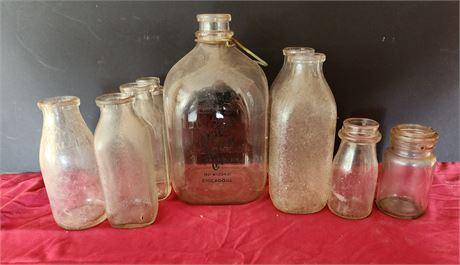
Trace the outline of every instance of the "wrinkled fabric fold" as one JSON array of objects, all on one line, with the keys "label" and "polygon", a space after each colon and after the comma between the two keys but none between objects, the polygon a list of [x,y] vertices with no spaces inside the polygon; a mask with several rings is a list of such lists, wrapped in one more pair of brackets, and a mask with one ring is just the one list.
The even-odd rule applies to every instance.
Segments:
[{"label": "wrinkled fabric fold", "polygon": [[58,227],[53,219],[40,173],[2,174],[0,186],[1,196],[1,263],[207,263],[211,264],[234,263],[422,263],[459,263],[459,211],[460,189],[460,162],[446,162],[437,164],[430,194],[430,205],[425,215],[415,220],[400,220],[382,214],[375,208],[368,218],[356,221],[342,219],[335,216],[326,209],[312,215],[292,215],[279,212],[272,205],[267,191],[256,201],[244,205],[210,206],[186,205],[173,194],[168,200],[161,202],[157,220],[153,225],[139,229],[113,229],[106,221],[96,227],[81,231],[66,231]]}]

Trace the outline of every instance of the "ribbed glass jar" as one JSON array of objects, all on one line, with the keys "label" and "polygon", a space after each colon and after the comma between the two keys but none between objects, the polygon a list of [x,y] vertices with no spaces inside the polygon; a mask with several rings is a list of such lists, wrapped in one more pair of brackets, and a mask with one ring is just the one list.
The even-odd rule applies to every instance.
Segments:
[{"label": "ribbed glass jar", "polygon": [[413,219],[422,215],[427,209],[429,202],[428,194],[432,184],[434,167],[436,163],[436,158],[433,152],[438,140],[438,133],[431,127],[415,124],[399,124],[391,129],[391,144],[384,154],[381,177],[379,177],[376,198],[376,202],[379,209],[386,214],[397,218],[408,219]]}]

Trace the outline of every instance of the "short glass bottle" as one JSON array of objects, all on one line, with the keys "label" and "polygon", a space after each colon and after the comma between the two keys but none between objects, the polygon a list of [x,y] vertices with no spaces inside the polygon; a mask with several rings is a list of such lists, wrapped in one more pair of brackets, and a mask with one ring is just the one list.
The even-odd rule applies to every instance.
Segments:
[{"label": "short glass bottle", "polygon": [[284,65],[273,83],[270,96],[271,102],[269,165],[269,188],[271,200],[276,208],[286,213],[305,214],[317,212],[325,207],[330,191],[330,184],[336,124],[336,105],[334,97],[323,74],[322,67],[325,58],[324,54],[314,52],[313,48],[299,47],[293,47],[282,50],[285,56]]},{"label": "short glass bottle", "polygon": [[106,205],[107,218],[112,226],[118,228],[130,228],[146,226],[154,222],[158,209],[158,197],[155,183],[153,163],[153,157],[151,145],[151,130],[149,125],[141,118],[136,115],[133,106],[134,96],[123,93],[104,94],[96,98],[96,103],[102,111],[95,132],[95,151],[103,188]]},{"label": "short glass bottle", "polygon": [[150,127],[151,135],[151,145],[153,156],[154,177],[157,186],[158,198],[160,200],[166,199],[169,195],[171,191],[171,187],[169,177],[167,173],[167,168],[165,154],[164,142],[163,115],[162,106],[159,106],[159,103],[155,101],[157,97],[152,95],[159,92],[155,92],[156,86],[150,83],[142,83],[134,82],[120,85],[120,91],[135,96],[134,107],[135,113],[140,117],[145,120]]},{"label": "short glass bottle", "polygon": [[371,213],[373,206],[375,190],[378,176],[378,164],[376,150],[376,144],[381,140],[381,135],[378,130],[379,126],[378,122],[371,119],[361,118],[349,118],[344,121],[341,129],[338,134],[342,141],[333,161],[332,190],[328,202],[328,207],[332,212],[338,216],[349,219],[361,219],[366,217]]},{"label": "short glass bottle", "polygon": [[202,14],[197,16],[199,30],[195,33],[197,45],[171,68],[166,78],[164,86],[164,99],[170,160],[171,178],[174,190],[181,200],[194,204],[237,204],[249,202],[258,198],[265,188],[267,168],[266,157],[268,94],[268,87],[265,75],[259,66],[236,47],[232,39],[233,33],[230,29],[229,23],[231,18],[229,14]]},{"label": "short glass bottle", "polygon": [[438,133],[431,127],[415,124],[399,124],[391,129],[390,147],[385,151],[382,166],[382,173],[378,180],[376,199],[376,203],[379,209],[384,213],[393,217],[404,219],[414,219],[422,215],[426,210],[428,206],[429,200],[428,194],[432,184],[433,178],[433,173],[436,162],[436,158],[433,152],[438,140]]},{"label": "short glass bottle", "polygon": [[103,194],[93,147],[94,137],[83,119],[79,110],[80,98],[73,96],[64,96],[43,99],[38,102],[38,106],[43,113],[43,126],[40,147],[40,166],[54,219],[59,226],[68,230],[79,230],[95,226],[106,219]]}]

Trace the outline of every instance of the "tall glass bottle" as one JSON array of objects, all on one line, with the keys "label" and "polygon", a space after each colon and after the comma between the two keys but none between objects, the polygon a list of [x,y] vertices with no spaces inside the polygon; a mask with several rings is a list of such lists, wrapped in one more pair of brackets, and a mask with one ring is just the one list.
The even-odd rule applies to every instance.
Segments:
[{"label": "tall glass bottle", "polygon": [[271,107],[269,165],[270,197],[275,207],[283,212],[301,214],[313,213],[321,210],[326,204],[329,195],[336,121],[336,104],[332,93],[323,75],[322,66],[325,59],[325,54],[316,53],[310,48],[286,48],[282,51],[285,56],[284,64],[271,89]]},{"label": "tall glass bottle", "polygon": [[349,219],[359,219],[367,217],[371,213],[373,205],[375,190],[378,174],[378,164],[376,150],[376,143],[381,140],[381,135],[378,130],[379,126],[378,122],[370,119],[362,118],[350,118],[343,121],[343,126],[339,132],[339,136],[342,141],[333,161],[332,190],[328,202],[329,209],[335,214],[341,217]]},{"label": "tall glass bottle", "polygon": [[171,191],[170,181],[167,172],[165,153],[163,138],[164,134],[163,127],[163,112],[159,105],[155,103],[152,93],[158,93],[153,90],[157,87],[149,83],[140,83],[136,82],[134,83],[128,83],[120,85],[120,92],[129,93],[135,97],[134,106],[135,113],[146,121],[150,125],[151,137],[151,146],[153,154],[153,158],[154,176],[157,187],[158,195],[159,200],[167,199]]},{"label": "tall glass bottle", "polygon": [[158,198],[153,171],[153,157],[151,145],[151,133],[150,126],[141,118],[136,115],[133,107],[134,97],[125,93],[113,93],[103,95],[96,98],[96,102],[100,109],[101,113],[95,132],[95,151],[103,188],[106,205],[107,216],[111,226],[119,228],[130,228],[146,226],[154,222],[158,209]]},{"label": "tall glass bottle", "polygon": [[161,113],[162,124],[162,128],[163,134],[162,134],[165,157],[166,168],[166,172],[169,181],[171,180],[170,171],[171,173],[169,158],[170,158],[169,154],[169,150],[167,144],[165,117],[164,109],[163,96],[163,87],[160,83],[160,78],[152,76],[148,76],[144,77],[137,78],[135,83],[143,84],[147,83],[153,85],[154,87],[152,94],[155,110]]},{"label": "tall glass bottle", "polygon": [[414,219],[423,215],[427,208],[429,203],[429,191],[431,187],[433,179],[433,173],[436,162],[436,158],[434,152],[439,136],[437,132],[432,128],[427,126],[416,124],[399,124],[391,129],[391,144],[385,152],[382,164],[382,172],[378,180],[376,196],[376,203],[379,209],[384,213],[393,217],[404,219]]},{"label": "tall glass bottle", "polygon": [[260,67],[234,46],[232,39],[233,33],[229,28],[230,14],[203,14],[198,16],[199,30],[195,33],[197,45],[171,69],[166,78],[164,99],[171,167],[171,175],[173,187],[180,199],[193,204],[231,204],[244,203],[257,199],[264,189],[266,177],[266,153],[268,90],[266,77]]},{"label": "tall glass bottle", "polygon": [[43,99],[38,102],[38,106],[43,113],[43,126],[40,147],[40,165],[53,216],[57,224],[61,227],[68,230],[79,230],[94,226],[105,220],[104,200],[93,146],[94,138],[82,117],[79,110],[80,98],[72,96],[64,96]]}]

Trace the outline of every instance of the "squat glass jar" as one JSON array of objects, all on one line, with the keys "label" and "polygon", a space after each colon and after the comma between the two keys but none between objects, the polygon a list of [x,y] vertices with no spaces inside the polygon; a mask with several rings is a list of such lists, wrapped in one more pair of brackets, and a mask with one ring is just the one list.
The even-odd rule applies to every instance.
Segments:
[{"label": "squat glass jar", "polygon": [[391,129],[391,145],[384,153],[382,173],[380,177],[379,176],[376,198],[377,207],[384,213],[397,218],[406,219],[414,219],[422,215],[426,210],[429,202],[428,195],[433,179],[433,172],[436,161],[436,157],[433,153],[435,147],[438,139],[438,133],[431,127],[415,124],[400,124]]},{"label": "squat glass jar", "polygon": [[378,122],[371,119],[363,118],[350,118],[343,121],[343,126],[338,134],[342,141],[333,161],[332,190],[328,200],[328,208],[335,214],[341,217],[349,219],[361,219],[366,217],[371,213],[373,205],[375,191],[378,174],[378,164],[376,152],[376,143],[380,141],[381,135],[378,130],[379,126]]}]

